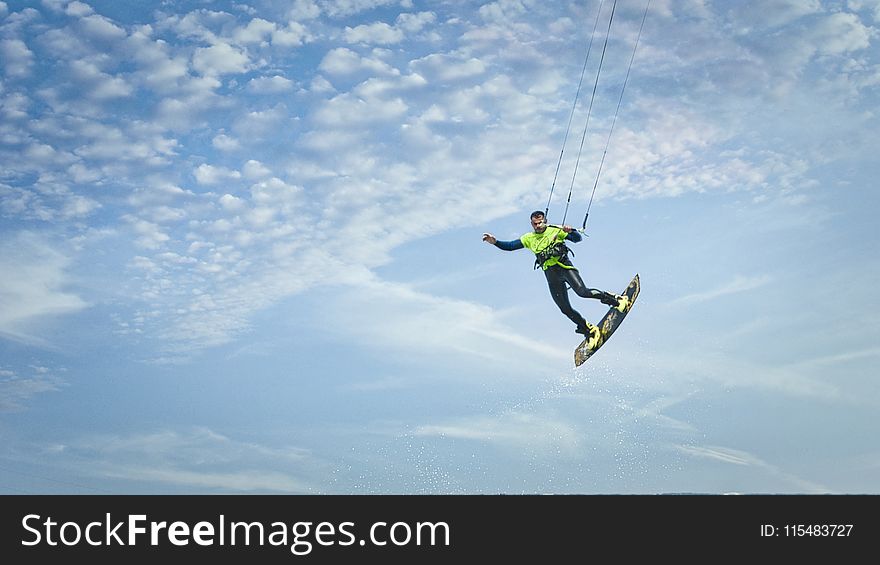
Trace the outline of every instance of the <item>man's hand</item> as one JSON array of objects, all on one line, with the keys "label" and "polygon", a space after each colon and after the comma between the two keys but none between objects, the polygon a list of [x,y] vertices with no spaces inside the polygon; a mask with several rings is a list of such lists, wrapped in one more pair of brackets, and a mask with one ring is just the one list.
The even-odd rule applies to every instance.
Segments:
[{"label": "man's hand", "polygon": [[564,225],[560,228],[566,233],[571,233],[574,229],[572,226],[566,225]]},{"label": "man's hand", "polygon": [[497,241],[496,237],[493,235],[489,233],[484,233],[482,237],[482,240],[490,244],[494,245]]}]

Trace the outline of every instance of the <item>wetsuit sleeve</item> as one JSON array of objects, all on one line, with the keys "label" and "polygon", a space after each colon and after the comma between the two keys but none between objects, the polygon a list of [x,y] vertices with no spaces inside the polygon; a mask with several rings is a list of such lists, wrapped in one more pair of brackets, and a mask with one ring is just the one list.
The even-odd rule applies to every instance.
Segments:
[{"label": "wetsuit sleeve", "polygon": [[572,242],[579,242],[583,239],[582,238],[581,234],[577,231],[574,230],[567,234],[567,235],[566,239]]},{"label": "wetsuit sleeve", "polygon": [[497,240],[494,245],[498,248],[507,251],[512,251],[525,248],[520,238],[516,240],[504,241]]}]

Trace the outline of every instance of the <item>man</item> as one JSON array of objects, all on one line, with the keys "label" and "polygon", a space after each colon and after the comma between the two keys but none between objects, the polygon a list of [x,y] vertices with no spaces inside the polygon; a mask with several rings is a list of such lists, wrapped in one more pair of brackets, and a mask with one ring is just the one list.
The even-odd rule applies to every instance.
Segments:
[{"label": "man", "polygon": [[534,231],[523,235],[518,240],[500,241],[491,233],[484,233],[481,239],[507,252],[527,248],[536,254],[536,269],[539,265],[544,272],[552,298],[560,310],[564,314],[577,325],[575,332],[590,338],[589,347],[595,346],[601,336],[598,328],[584,319],[570,304],[567,285],[580,297],[598,299],[603,303],[624,312],[628,304],[628,297],[586,287],[578,271],[572,264],[568,257],[569,250],[564,241],[578,242],[582,240],[581,235],[569,225],[553,226],[547,224],[544,212],[536,211],[530,214],[531,225]]}]

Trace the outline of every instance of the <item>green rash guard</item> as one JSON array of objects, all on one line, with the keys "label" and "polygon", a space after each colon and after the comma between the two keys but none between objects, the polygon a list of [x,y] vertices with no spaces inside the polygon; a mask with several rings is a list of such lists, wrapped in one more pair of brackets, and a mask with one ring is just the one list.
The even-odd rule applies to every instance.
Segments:
[{"label": "green rash guard", "polygon": [[[548,226],[542,233],[534,232],[530,232],[519,238],[525,248],[532,252],[536,255],[551,246],[561,241],[564,241],[568,236],[572,236],[571,241],[577,242],[581,240],[580,234],[574,231],[567,233],[560,228],[553,226]],[[550,257],[540,266],[545,271],[554,265],[558,265],[563,268],[568,269],[574,269],[574,267],[560,262],[558,257]]]}]

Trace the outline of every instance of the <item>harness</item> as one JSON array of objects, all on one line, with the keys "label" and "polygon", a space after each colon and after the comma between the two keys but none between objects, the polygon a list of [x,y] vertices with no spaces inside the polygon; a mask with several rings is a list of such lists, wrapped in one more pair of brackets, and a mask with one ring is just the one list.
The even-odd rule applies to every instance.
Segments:
[{"label": "harness", "polygon": [[533,232],[527,233],[520,238],[521,243],[536,255],[535,269],[540,268],[545,269],[558,264],[561,268],[570,269],[574,268],[567,259],[570,249],[564,243],[567,235],[560,227],[551,225],[542,233]]},{"label": "harness", "polygon": [[567,245],[560,241],[549,246],[536,254],[534,269],[542,268],[544,263],[554,257],[558,260],[556,264],[565,264],[561,263],[567,258],[568,253],[575,254]]}]

